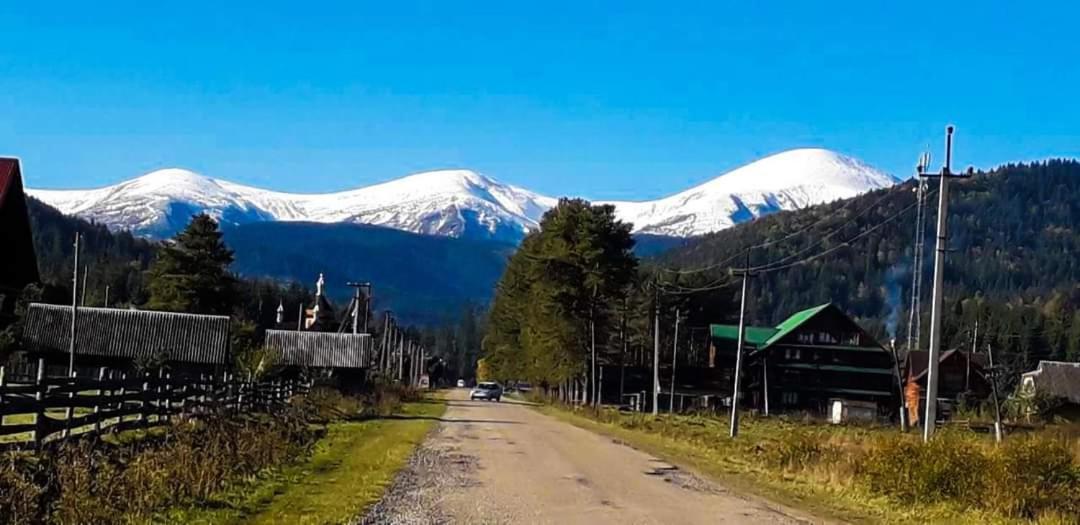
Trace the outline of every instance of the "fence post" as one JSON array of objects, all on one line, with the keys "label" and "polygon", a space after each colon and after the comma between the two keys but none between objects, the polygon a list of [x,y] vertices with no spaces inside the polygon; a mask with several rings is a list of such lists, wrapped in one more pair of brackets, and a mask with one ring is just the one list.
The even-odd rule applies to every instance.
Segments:
[{"label": "fence post", "polygon": [[98,371],[98,389],[93,412],[95,417],[94,428],[94,434],[101,434],[102,426],[100,418],[100,404],[101,400],[104,395],[104,389],[103,387],[105,379],[106,371],[105,367],[100,367]]},{"label": "fence post", "polygon": [[165,422],[171,421],[172,409],[172,392],[171,373],[166,373],[165,376],[164,392],[165,396]]},{"label": "fence post", "polygon": [[145,427],[149,425],[149,418],[152,413],[152,409],[150,387],[149,379],[150,375],[149,371],[144,371],[143,376],[142,391],[141,396],[142,402],[140,410],[139,419]]},{"label": "fence post", "polygon": [[0,365],[0,425],[2,425],[3,418],[5,413],[4,408],[4,395],[3,391],[6,384],[5,373],[5,367],[2,365]]},{"label": "fence post", "polygon": [[119,413],[117,424],[123,423],[125,414],[123,413],[127,406],[126,400],[123,398],[127,395],[126,384],[126,378],[127,380],[126,372],[122,372],[119,374],[120,382],[120,386],[118,394],[118,399],[116,403],[116,408]]},{"label": "fence post", "polygon": [[44,438],[44,410],[43,403],[46,387],[44,384],[45,364],[43,358],[39,358],[35,384],[35,400],[37,403],[34,416],[35,420],[34,443],[35,447],[40,447]]}]

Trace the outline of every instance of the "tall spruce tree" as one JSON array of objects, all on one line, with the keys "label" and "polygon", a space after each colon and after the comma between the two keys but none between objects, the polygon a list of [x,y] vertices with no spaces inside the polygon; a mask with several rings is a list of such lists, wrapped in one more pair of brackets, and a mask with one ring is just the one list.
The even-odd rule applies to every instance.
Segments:
[{"label": "tall spruce tree", "polygon": [[164,243],[149,270],[149,299],[146,306],[151,309],[206,314],[230,314],[233,306],[237,281],[228,269],[234,259],[233,252],[224,244],[217,222],[205,214],[194,215],[188,226],[171,240]]},{"label": "tall spruce tree", "polygon": [[593,205],[581,199],[565,199],[544,215],[540,231],[528,236],[510,262],[498,285],[483,346],[486,360],[493,377],[500,379],[527,379],[538,384],[550,386],[587,373],[594,328],[598,347],[604,345],[613,335],[615,311],[636,271],[638,261],[632,252],[634,242],[630,234],[630,225],[616,220],[613,206]]}]

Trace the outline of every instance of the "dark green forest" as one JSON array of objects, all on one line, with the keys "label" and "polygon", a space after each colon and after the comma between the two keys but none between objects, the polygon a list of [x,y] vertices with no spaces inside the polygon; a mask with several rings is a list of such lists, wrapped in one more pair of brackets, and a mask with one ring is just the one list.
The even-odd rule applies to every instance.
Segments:
[{"label": "dark green forest", "polygon": [[[744,225],[702,237],[693,244],[661,254],[650,267],[672,291],[733,282],[718,292],[733,302],[738,289],[728,270],[742,266],[748,247],[751,267],[763,270],[753,276],[748,312],[754,323],[774,324],[796,310],[831,301],[842,307],[884,340],[894,336],[902,346],[907,338],[913,271],[923,271],[921,347],[925,348],[929,335],[929,309],[935,239],[938,181],[928,180],[925,229],[916,233],[917,183],[914,179],[892,188],[804,210],[778,213]],[[943,340],[947,347],[971,348],[976,319],[980,324],[977,347],[983,351],[988,343],[1003,357],[1010,374],[1032,368],[1039,359],[1080,360],[1080,167],[1078,161],[1054,160],[1029,164],[1013,164],[950,182],[949,249],[947,256]],[[924,262],[917,270],[912,265],[916,234],[925,238]]]},{"label": "dark green forest", "polygon": [[[290,269],[317,275],[322,267],[328,269],[330,279],[340,267],[342,283],[352,273],[375,267],[376,278],[396,269],[419,267],[418,259],[425,257],[443,260],[448,252],[457,262],[442,275],[417,275],[405,286],[430,288],[430,303],[403,309],[405,320],[416,322],[409,314],[426,307],[423,326],[407,327],[411,337],[423,343],[442,359],[450,376],[472,378],[478,356],[484,315],[481,301],[460,301],[455,294],[466,288],[468,293],[486,295],[492,285],[471,281],[457,282],[450,278],[469,270],[471,260],[473,275],[498,273],[489,266],[502,264],[509,248],[503,244],[463,242],[459,247],[448,238],[442,243],[419,243],[412,240],[416,235],[379,228],[374,234],[362,226],[299,231],[286,225],[266,226],[244,231],[228,231],[213,236],[224,241],[227,249],[239,251],[234,261],[219,261],[215,267],[245,276],[220,275],[212,281],[221,281],[228,289],[208,308],[194,308],[232,315],[239,324],[236,331],[256,343],[261,330],[274,325],[277,305],[284,305],[286,325],[295,325],[301,303],[311,305],[314,296],[309,286],[288,278]],[[75,232],[81,232],[80,267],[80,302],[87,306],[106,306],[117,307],[153,307],[154,263],[162,252],[162,244],[124,232],[110,232],[105,226],[66,215],[30,197],[28,207],[42,284],[30,287],[21,299],[22,304],[32,301],[65,304],[71,303]],[[382,328],[382,309],[390,302],[382,297],[396,297],[399,305],[408,300],[411,289],[380,285],[376,280],[376,300],[372,310],[371,325],[377,333]],[[157,308],[195,310],[171,298],[169,302],[158,299]],[[10,345],[21,326],[17,322],[0,339],[0,347]],[[363,253],[367,265],[341,259],[341,253]],[[259,247],[267,239],[276,239],[277,255]],[[340,310],[346,308],[348,289],[343,287],[337,298]],[[260,260],[268,266],[261,272],[243,270],[259,267]],[[388,261],[380,255],[385,253],[397,254]],[[205,268],[194,273],[208,274]],[[475,265],[485,265],[479,273]]]}]

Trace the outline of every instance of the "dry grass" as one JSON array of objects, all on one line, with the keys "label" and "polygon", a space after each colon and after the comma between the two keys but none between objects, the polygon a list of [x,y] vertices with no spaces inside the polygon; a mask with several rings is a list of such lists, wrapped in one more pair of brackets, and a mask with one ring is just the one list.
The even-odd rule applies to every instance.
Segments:
[{"label": "dry grass", "polygon": [[739,439],[728,438],[728,419],[711,416],[653,416],[605,410],[598,412],[560,407],[551,412],[579,425],[586,426],[720,478],[735,488],[755,492],[777,501],[846,520],[876,522],[1006,523],[1033,520],[1048,523],[1080,523],[1080,442],[1075,434],[1061,428],[1011,437],[1000,447],[986,436],[950,428],[940,433],[929,445],[923,445],[916,434],[902,434],[892,427],[858,426],[837,426],[795,419],[743,417]]},{"label": "dry grass", "polygon": [[48,446],[40,453],[10,452],[0,455],[0,523],[22,524],[41,523],[143,523],[154,520],[164,509],[207,501],[224,491],[244,486],[287,464],[305,459],[330,422],[362,419],[373,414],[391,411],[401,399],[415,395],[411,392],[394,388],[359,399],[320,389],[309,396],[296,398],[292,406],[273,415],[263,414],[195,420],[178,420],[164,427],[100,437],[86,437]]}]

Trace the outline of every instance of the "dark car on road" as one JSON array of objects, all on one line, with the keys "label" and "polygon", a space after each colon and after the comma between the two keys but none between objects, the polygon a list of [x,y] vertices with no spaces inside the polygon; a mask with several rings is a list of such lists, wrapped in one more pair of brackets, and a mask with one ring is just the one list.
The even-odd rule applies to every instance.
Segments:
[{"label": "dark car on road", "polygon": [[500,401],[503,391],[502,387],[498,384],[493,382],[480,382],[470,391],[470,400],[476,400],[478,399]]}]

